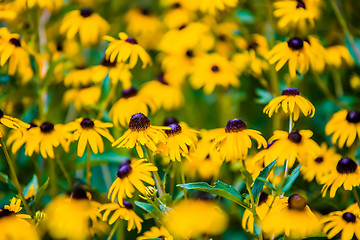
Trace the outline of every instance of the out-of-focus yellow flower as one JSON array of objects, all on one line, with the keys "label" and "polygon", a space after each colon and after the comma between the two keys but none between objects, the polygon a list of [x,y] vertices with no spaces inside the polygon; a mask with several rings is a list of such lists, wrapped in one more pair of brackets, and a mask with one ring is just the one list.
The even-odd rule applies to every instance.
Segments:
[{"label": "out-of-focus yellow flower", "polygon": [[350,84],[351,88],[353,88],[355,90],[359,91],[360,89],[360,77],[356,74],[355,73],[351,76],[350,80]]},{"label": "out-of-focus yellow flower", "polygon": [[60,9],[63,5],[63,0],[25,0],[28,8],[34,8],[32,7],[37,6],[40,8],[45,8],[50,11],[55,11]]},{"label": "out-of-focus yellow flower", "polygon": [[310,64],[312,68],[313,69],[318,72],[323,72],[325,67],[326,55],[326,51],[324,47],[322,46],[320,41],[317,37],[313,36],[309,36],[303,40],[306,41],[309,43],[309,47],[310,51],[307,53],[311,56],[309,56]]},{"label": "out-of-focus yellow flower", "polygon": [[177,0],[168,0],[166,4],[168,8],[165,12],[163,19],[164,24],[169,28],[172,29],[178,28],[183,25],[188,24],[194,20],[196,15],[192,8],[187,6],[186,3],[184,4],[187,1]]},{"label": "out-of-focus yellow flower", "polygon": [[[223,11],[226,9],[231,7],[232,8],[236,7],[238,3],[238,0],[221,0],[213,1],[203,0],[199,0],[195,2],[197,9],[201,11],[201,12],[208,13],[213,15],[217,13],[217,11]],[[187,0],[189,1],[191,0]]]},{"label": "out-of-focus yellow flower", "polygon": [[[4,214],[7,209],[10,213],[11,214],[16,214],[16,217],[24,219],[31,219],[31,216],[27,214],[21,214],[20,212],[22,208],[20,205],[21,205],[21,200],[17,198],[13,197],[10,201],[10,204],[8,205],[6,205],[0,210],[0,215],[3,213]],[[2,212],[1,211],[1,210],[3,211],[5,212]]]},{"label": "out-of-focus yellow flower", "polygon": [[346,47],[342,45],[335,45],[326,48],[325,56],[326,64],[331,67],[337,67],[337,68],[341,67],[342,63],[343,63],[349,66],[353,66],[354,65],[354,61],[349,52],[347,48],[348,47]]},{"label": "out-of-focus yellow flower", "polygon": [[34,186],[35,185],[31,184],[26,195],[25,196],[24,195],[25,199],[29,199],[33,197],[34,196],[36,191],[38,187],[34,188]]},{"label": "out-of-focus yellow flower", "polygon": [[101,94],[101,87],[99,86],[89,86],[91,87],[86,87],[70,89],[68,90],[64,93],[63,102],[65,106],[67,106],[71,103],[74,103],[74,106],[76,110],[80,111],[88,106],[92,106],[91,105],[95,106],[98,102],[100,98]]},{"label": "out-of-focus yellow flower", "polygon": [[164,240],[173,240],[173,238],[171,235],[164,226],[160,226],[160,228],[158,227],[151,227],[149,231],[144,232],[142,236],[136,238],[138,239],[135,240],[144,240],[154,238],[160,238]]},{"label": "out-of-focus yellow flower", "polygon": [[78,67],[72,70],[65,76],[64,81],[65,86],[70,86],[77,87],[84,86],[88,86],[91,84],[91,80],[93,76],[92,68]]},{"label": "out-of-focus yellow flower", "polygon": [[15,129],[22,128],[29,128],[30,126],[30,124],[25,123],[22,121],[16,118],[15,118],[5,115],[3,111],[1,109],[0,111],[0,123],[5,126],[9,128]]}]

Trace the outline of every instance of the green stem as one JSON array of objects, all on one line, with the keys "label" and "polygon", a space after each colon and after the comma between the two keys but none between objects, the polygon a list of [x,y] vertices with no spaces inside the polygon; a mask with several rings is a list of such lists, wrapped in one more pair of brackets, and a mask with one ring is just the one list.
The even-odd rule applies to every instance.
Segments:
[{"label": "green stem", "polygon": [[[158,171],[154,171],[153,174],[153,175],[155,182],[159,195],[160,196],[162,196],[165,192],[165,188],[158,173]],[[155,167],[156,165],[150,150],[146,145],[145,147],[149,162],[151,162]]]},{"label": "green stem", "polygon": [[[292,131],[293,127],[293,116],[291,112],[289,115],[289,135]],[[288,170],[288,159],[287,157],[285,164],[285,168],[284,179],[286,178]]]},{"label": "green stem", "polygon": [[111,240],[116,231],[120,221],[122,220],[117,220],[113,226],[110,233],[109,234],[107,238],[107,240]]},{"label": "green stem", "polygon": [[70,188],[72,187],[72,180],[69,174],[61,160],[59,159],[59,155],[56,155],[55,159],[66,179],[68,183]]},{"label": "green stem", "polygon": [[344,95],[344,93],[342,83],[341,77],[339,71],[335,70],[337,69],[332,69],[332,73],[334,82],[335,93],[337,98],[338,98]]},{"label": "green stem", "polygon": [[23,194],[22,189],[17,177],[13,162],[12,161],[10,157],[4,141],[2,137],[1,136],[0,141],[1,145],[10,170],[12,181],[14,184],[18,192],[18,195],[20,199],[23,203],[26,213],[32,216],[32,212],[29,207],[28,203],[27,203]]},{"label": "green stem", "polygon": [[49,168],[50,184],[50,193],[52,197],[56,196],[57,192],[57,179],[56,170],[54,162],[54,159],[46,158],[48,159],[44,159],[44,161],[47,161],[49,165],[48,164]]},{"label": "green stem", "polygon": [[[182,165],[182,162],[178,162],[179,170],[180,170],[181,182],[182,184],[186,184],[184,172]],[[186,201],[187,197],[187,191],[184,187],[183,190],[184,194],[184,198]]]},{"label": "green stem", "polygon": [[360,209],[360,200],[355,186],[352,190],[354,197]]},{"label": "green stem", "polygon": [[360,143],[360,140],[358,139],[356,139],[355,142],[354,142],[349,150],[348,155],[347,153],[348,157],[349,157],[353,159],[355,159],[356,156],[355,155]]},{"label": "green stem", "polygon": [[89,145],[87,145],[87,151],[86,168],[86,182],[89,188],[91,188],[91,149]]},{"label": "green stem", "polygon": [[112,86],[114,87],[111,87],[110,91],[105,101],[102,105],[99,111],[97,118],[99,120],[101,120],[103,115],[106,110],[107,107],[112,100],[114,95],[115,95],[116,90],[116,86]]}]

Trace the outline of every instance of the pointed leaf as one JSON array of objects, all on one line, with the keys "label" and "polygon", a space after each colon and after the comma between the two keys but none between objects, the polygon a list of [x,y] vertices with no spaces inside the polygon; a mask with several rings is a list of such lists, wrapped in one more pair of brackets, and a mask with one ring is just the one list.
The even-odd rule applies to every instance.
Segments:
[{"label": "pointed leaf", "polygon": [[256,203],[258,202],[258,198],[263,188],[264,184],[264,182],[258,179],[261,178],[266,179],[269,173],[274,166],[276,162],[276,160],[275,160],[269,164],[260,172],[258,176],[255,180],[254,184],[252,188],[252,193]]},{"label": "pointed leaf", "polygon": [[45,191],[48,186],[49,182],[49,177],[44,184],[40,187],[34,197],[34,200],[33,205],[35,210],[38,210],[40,206],[41,200],[42,197]]},{"label": "pointed leaf", "polygon": [[299,176],[300,172],[301,165],[300,165],[294,169],[290,175],[286,177],[285,183],[281,190],[281,192],[285,192],[289,190],[297,178]]}]

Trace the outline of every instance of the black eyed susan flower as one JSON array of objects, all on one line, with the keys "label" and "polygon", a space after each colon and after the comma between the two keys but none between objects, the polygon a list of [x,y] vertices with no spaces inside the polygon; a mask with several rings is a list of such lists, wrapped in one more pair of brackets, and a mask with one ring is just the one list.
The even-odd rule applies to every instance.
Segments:
[{"label": "black eyed susan flower", "polygon": [[315,178],[318,183],[320,183],[324,177],[331,173],[333,169],[333,168],[341,158],[341,155],[340,155],[336,153],[336,149],[332,147],[328,148],[326,143],[322,143],[321,146],[320,151],[315,158],[309,158],[305,161],[300,170],[304,178],[305,179],[310,182],[311,181]]},{"label": "black eyed susan flower", "polygon": [[345,145],[345,141],[347,147],[352,146],[356,138],[360,138],[360,112],[354,110],[350,111],[344,109],[335,113],[326,125],[325,128],[325,132],[328,136],[332,134],[331,142],[338,145],[341,149]]},{"label": "black eyed susan flower", "polygon": [[216,54],[205,55],[196,59],[195,59],[193,71],[190,78],[190,82],[192,86],[196,89],[203,87],[204,94],[209,94],[213,92],[216,86],[221,86],[227,88],[231,86],[236,87],[240,85],[239,79],[237,78],[236,71],[233,65],[224,57],[220,55],[215,53]]},{"label": "black eyed susan flower", "polygon": [[92,120],[88,118],[78,118],[74,122],[68,123],[65,127],[68,131],[73,132],[72,140],[78,141],[77,155],[80,157],[84,154],[88,142],[93,153],[97,154],[98,153],[102,153],[104,150],[104,145],[101,136],[105,137],[107,139],[112,143],[114,139],[107,128],[113,127],[113,123],[104,123],[98,120]]},{"label": "black eyed susan flower", "polygon": [[213,149],[220,152],[220,156],[222,160],[231,161],[241,160],[246,158],[248,154],[248,149],[250,149],[252,145],[251,140],[252,139],[256,140],[259,148],[268,146],[266,140],[261,136],[261,132],[256,130],[251,129],[247,129],[247,126],[243,120],[239,119],[234,119],[228,121],[224,132],[221,133],[214,137]]},{"label": "black eyed susan flower", "polygon": [[[6,210],[10,212],[11,214],[15,214],[16,216],[16,217],[24,219],[31,219],[31,216],[27,214],[21,214],[20,212],[22,209],[21,204],[21,200],[14,197],[10,200],[10,204],[9,205],[5,205],[2,210],[4,211]],[[0,214],[1,216],[1,211]]]},{"label": "black eyed susan flower", "polygon": [[8,137],[7,142],[8,145],[12,145],[11,150],[14,155],[26,142],[29,131],[32,127],[36,127],[37,125],[33,123],[31,123],[29,128],[21,128],[15,129],[11,131]]},{"label": "black eyed susan flower", "polygon": [[359,92],[360,88],[360,77],[355,73],[353,73],[350,79],[350,85],[352,89],[358,92]]},{"label": "black eyed susan flower", "polygon": [[149,231],[144,232],[142,236],[136,238],[138,239],[135,240],[144,240],[154,238],[159,238],[165,240],[173,240],[173,236],[171,236],[171,235],[164,226],[159,226],[161,227],[151,227]]},{"label": "black eyed susan flower", "polygon": [[194,21],[196,15],[194,11],[194,6],[190,5],[192,4],[187,4],[186,1],[178,0],[172,0],[168,1],[165,1],[164,4],[167,8],[163,17],[163,21],[166,26],[170,29],[173,29],[178,28],[183,25]]},{"label": "black eyed susan flower", "polygon": [[162,221],[167,230],[172,234],[175,239],[187,239],[199,237],[203,234],[214,235],[218,235],[224,232],[227,226],[228,220],[227,216],[221,208],[215,203],[211,201],[201,200],[186,200],[179,203],[173,207],[173,211],[163,217]]},{"label": "black eyed susan flower", "polygon": [[310,115],[310,117],[313,117],[315,113],[315,109],[313,105],[310,101],[299,95],[300,94],[298,90],[294,88],[288,88],[282,91],[282,95],[273,99],[264,107],[263,112],[269,115],[270,119],[275,111],[276,114],[281,106],[284,112],[293,115],[293,120],[296,121],[299,119],[300,111],[306,116]]},{"label": "black eyed susan flower", "polygon": [[267,215],[262,222],[262,227],[263,231],[267,234],[277,236],[283,234],[288,237],[294,239],[303,239],[312,234],[320,232],[320,226],[319,222],[317,218],[306,203],[305,198],[297,194],[294,194],[289,197],[280,198],[276,201],[274,203],[271,209]]},{"label": "black eyed susan flower", "polygon": [[323,217],[321,221],[324,225],[323,229],[323,233],[327,234],[327,238],[330,239],[334,238],[337,234],[341,232],[341,240],[352,240],[355,234],[356,239],[360,239],[360,220],[359,215],[350,208],[351,206],[349,208],[343,211],[338,211],[332,212],[326,216]]},{"label": "black eyed susan flower", "polygon": [[128,36],[125,32],[120,32],[118,35],[120,39],[118,40],[110,36],[105,36],[104,39],[110,42],[105,52],[106,56],[106,59],[110,60],[111,63],[115,61],[120,62],[127,62],[129,59],[129,67],[130,69],[134,68],[139,58],[141,59],[142,63],[142,68],[146,68],[147,66],[152,64],[151,58],[150,58],[149,54],[145,51],[143,47],[139,45],[135,38]]},{"label": "black eyed susan flower", "polygon": [[66,39],[74,39],[78,33],[81,43],[85,46],[94,45],[100,42],[100,41],[105,35],[109,31],[110,27],[108,23],[99,15],[92,10],[88,8],[84,8],[80,10],[74,10],[66,14],[59,29],[60,33],[66,35]]},{"label": "black eyed susan flower", "polygon": [[91,84],[91,80],[93,75],[92,69],[91,68],[87,68],[82,66],[78,66],[67,74],[64,79],[64,85],[67,86],[79,87],[82,86],[88,86]]},{"label": "black eyed susan flower", "polygon": [[134,88],[128,88],[130,89],[123,90],[121,98],[112,106],[109,113],[110,117],[116,126],[126,126],[129,122],[132,116],[137,113],[141,112],[145,115],[148,115],[148,108],[150,108],[153,114],[157,109],[155,104],[152,99],[147,96],[140,93]]},{"label": "black eyed susan flower", "polygon": [[325,197],[328,189],[330,188],[330,196],[331,198],[335,197],[336,192],[342,185],[345,190],[351,190],[355,187],[360,186],[360,169],[357,164],[353,159],[349,158],[343,158],[339,160],[336,166],[331,173],[322,179],[322,184],[324,184],[322,191],[322,196]]},{"label": "black eyed susan flower", "polygon": [[89,86],[87,87],[75,88],[67,90],[64,94],[63,99],[63,103],[65,106],[69,106],[72,102],[73,103],[76,110],[80,111],[83,109],[85,109],[90,106],[95,106],[99,101],[101,94],[101,87],[99,86]]},{"label": "black eyed susan flower", "polygon": [[[121,219],[128,221],[127,231],[131,231],[133,229],[137,228],[138,233],[140,233],[142,228],[141,224],[143,221],[133,210],[133,206],[130,202],[123,200],[121,205],[118,203],[112,203],[104,204],[100,207],[98,211],[101,212],[105,210],[103,214],[102,219],[103,221],[107,221],[111,226],[116,220]],[[110,213],[113,212],[113,214],[109,218]]]},{"label": "black eyed susan flower", "polygon": [[268,140],[271,142],[275,141],[269,150],[271,155],[270,159],[277,159],[276,164],[278,166],[283,166],[287,159],[289,168],[293,166],[297,158],[301,163],[307,159],[315,159],[319,152],[320,148],[314,140],[310,139],[313,134],[312,131],[308,130],[293,131],[290,133],[280,130],[275,130],[273,136]]},{"label": "black eyed susan flower", "polygon": [[309,36],[303,40],[309,44],[309,47],[310,51],[308,52],[309,56],[310,64],[313,70],[317,72],[323,72],[323,71],[325,67],[326,55],[326,51],[324,47],[322,45],[319,39],[315,36]]},{"label": "black eyed susan flower", "polygon": [[50,11],[55,11],[60,9],[63,5],[63,0],[27,0],[26,3],[26,4],[28,8],[32,8],[36,6],[37,6],[40,8],[44,8]]},{"label": "black eyed susan flower", "polygon": [[110,187],[108,194],[108,198],[114,203],[116,196],[120,205],[123,203],[123,199],[126,197],[132,198],[136,188],[142,195],[146,194],[146,188],[143,182],[153,185],[156,184],[151,176],[151,172],[158,170],[157,167],[146,161],[146,159],[141,159],[137,160],[134,159],[123,162],[120,166],[117,173],[117,177]]},{"label": "black eyed susan flower", "polygon": [[342,66],[342,64],[350,66],[354,66],[354,61],[349,52],[349,51],[346,46],[340,45],[334,45],[326,48],[325,57],[326,64],[330,67],[334,67],[338,68]]},{"label": "black eyed susan flower", "polygon": [[232,8],[236,7],[238,3],[238,0],[226,0],[212,1],[204,0],[200,0],[196,2],[196,6],[198,10],[205,13],[214,14],[218,11],[223,11],[226,9],[231,7]]},{"label": "black eyed susan flower", "polygon": [[[1,109],[0,111],[0,123],[5,126],[9,128],[15,129],[24,128],[29,128],[30,126],[30,124],[25,123],[18,119],[4,114],[4,113]],[[0,135],[2,135],[1,132]]]}]

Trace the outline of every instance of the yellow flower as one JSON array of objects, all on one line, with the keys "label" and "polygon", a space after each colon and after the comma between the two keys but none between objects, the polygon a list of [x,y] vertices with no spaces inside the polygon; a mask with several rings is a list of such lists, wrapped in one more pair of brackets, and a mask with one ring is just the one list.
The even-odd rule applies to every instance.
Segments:
[{"label": "yellow flower", "polygon": [[[139,233],[140,233],[142,228],[141,223],[144,221],[132,210],[133,206],[130,202],[123,200],[121,205],[118,203],[112,203],[104,204],[100,207],[98,211],[101,212],[105,210],[104,215],[103,213],[102,219],[103,221],[107,221],[111,225],[116,221],[119,219],[123,219],[129,222],[128,223],[127,231],[131,231],[133,229],[137,228],[138,232]],[[112,211],[114,211],[111,217],[109,219],[109,216]]]},{"label": "yellow flower", "polygon": [[240,84],[239,79],[237,78],[235,69],[231,63],[224,57],[215,53],[210,55],[206,55],[202,57],[195,59],[194,66],[192,74],[190,78],[190,82],[195,89],[198,89],[202,87],[205,94],[209,94],[213,92],[216,86],[221,86],[227,89],[229,86],[238,87]]},{"label": "yellow flower", "polygon": [[173,211],[163,217],[162,221],[169,232],[173,235],[175,239],[187,239],[199,237],[203,234],[214,235],[218,235],[222,234],[225,230],[227,226],[228,219],[225,213],[217,204],[211,201],[199,200],[186,200],[179,203],[173,207]]},{"label": "yellow flower", "polygon": [[105,52],[107,60],[110,60],[110,62],[114,62],[115,60],[118,62],[126,62],[129,58],[129,67],[130,69],[134,68],[139,58],[141,59],[142,63],[142,68],[146,68],[147,66],[152,64],[151,58],[150,58],[149,54],[145,51],[143,47],[138,44],[135,38],[129,37],[125,32],[121,32],[118,34],[120,41],[110,36],[105,36],[104,39],[110,42]]},{"label": "yellow flower", "polygon": [[37,126],[36,124],[32,123],[31,123],[29,128],[21,128],[15,129],[11,131],[8,137],[7,142],[8,145],[12,145],[11,150],[14,155],[24,144],[25,144],[27,139],[27,135],[29,132],[28,130],[33,127]]},{"label": "yellow flower", "polygon": [[320,226],[319,222],[317,218],[306,203],[305,198],[297,194],[294,194],[289,197],[284,197],[277,200],[273,205],[269,213],[262,222],[262,228],[265,233],[271,236],[277,236],[283,234],[288,237],[294,239],[303,239],[312,234],[320,232]]},{"label": "yellow flower", "polygon": [[39,188],[37,186],[35,189],[33,184],[31,184],[26,195],[25,196],[24,195],[25,199],[29,199],[33,197],[34,197],[35,194],[37,189]]},{"label": "yellow flower", "polygon": [[240,53],[233,55],[231,60],[234,65],[241,75],[245,70],[247,70],[253,75],[256,77],[261,77],[262,75],[263,70],[267,70],[269,67],[268,62],[263,59],[262,58],[257,56],[255,51],[251,50],[247,51],[242,52],[244,53]]},{"label": "yellow flower", "polygon": [[[230,21],[219,23],[217,25],[215,21],[212,27],[215,34],[216,40],[215,51],[221,55],[224,56],[228,57],[234,52],[235,48],[235,38],[239,38],[240,37],[236,35],[235,36],[234,31],[238,29],[237,23]],[[216,19],[211,18],[211,20],[215,20]]]},{"label": "yellow flower", "polygon": [[80,67],[76,67],[76,68],[72,70],[65,76],[64,81],[65,86],[70,86],[77,87],[84,86],[88,86],[91,84],[91,80],[93,76],[93,72],[91,68]]},{"label": "yellow flower", "polygon": [[342,66],[342,63],[344,63],[349,66],[353,66],[354,65],[354,61],[349,52],[347,48],[347,47],[340,45],[335,45],[326,48],[325,56],[326,64],[331,67],[335,67],[338,68]]},{"label": "yellow flower", "polygon": [[184,101],[184,97],[182,92],[180,88],[170,85],[167,81],[165,74],[159,75],[157,80],[155,80],[145,83],[140,90],[139,94],[147,97],[152,100],[155,104],[158,109],[163,108],[167,111],[179,109],[183,105]]},{"label": "yellow flower", "polygon": [[331,173],[323,178],[321,183],[324,184],[322,191],[322,196],[325,197],[328,189],[331,185],[330,192],[330,197],[334,199],[337,189],[343,185],[345,190],[351,190],[356,187],[360,185],[360,169],[355,161],[350,158],[343,158],[337,162],[336,169],[334,165]]},{"label": "yellow flower", "polygon": [[45,8],[50,11],[56,10],[55,11],[60,9],[63,5],[63,0],[25,0],[28,8],[34,8],[32,7],[37,6],[40,8]]},{"label": "yellow flower", "polygon": [[153,114],[156,110],[156,106],[152,99],[147,96],[141,94],[137,92],[136,88],[131,88],[123,90],[121,98],[113,105],[109,112],[110,117],[116,126],[126,126],[129,122],[130,118],[135,114],[140,112],[148,116],[148,108],[150,108]]},{"label": "yellow flower", "polygon": [[[245,160],[245,166],[248,172],[252,175],[253,179],[256,179],[260,173],[264,168],[266,166],[276,159],[276,155],[275,157],[274,154],[271,154],[272,149],[271,146],[272,146],[274,142],[269,142],[271,143],[267,143],[267,147],[263,149],[259,152],[253,156],[246,159]],[[269,173],[267,178],[270,180],[273,180],[274,175],[274,169],[272,169]],[[272,181],[271,182],[274,184],[274,182]]]},{"label": "yellow flower", "polygon": [[173,240],[173,238],[170,233],[169,233],[165,227],[161,226],[159,227],[161,228],[157,227],[151,227],[149,231],[144,232],[142,236],[136,238],[138,239],[135,240],[144,240],[154,238],[159,238],[165,240]]},{"label": "yellow flower", "polygon": [[357,91],[359,91],[360,89],[360,77],[355,73],[351,76],[350,80],[350,84],[351,88]]},{"label": "yellow flower", "polygon": [[[31,219],[31,216],[27,214],[21,214],[20,212],[22,208],[20,205],[21,205],[21,200],[14,197],[10,200],[10,205],[5,205],[2,210],[3,212],[4,210],[3,215],[5,212],[5,210],[7,210],[9,211],[8,214],[16,214],[16,217],[24,219]],[[0,216],[2,212],[0,210]]]},{"label": "yellow flower", "polygon": [[320,40],[314,36],[309,36],[303,40],[307,42],[308,42],[310,51],[308,52],[309,56],[310,64],[312,68],[313,69],[318,72],[323,72],[323,71],[325,67],[326,55],[326,51],[324,47],[321,44]]},{"label": "yellow flower", "polygon": [[164,16],[163,17],[163,22],[167,27],[171,29],[178,28],[183,25],[191,22],[194,21],[196,15],[192,8],[193,7],[188,7],[185,2],[187,1],[177,0],[169,0],[171,1],[167,1],[168,8],[165,12]]},{"label": "yellow flower", "polygon": [[67,90],[64,94],[63,98],[63,102],[66,107],[72,103],[73,103],[75,108],[77,111],[81,111],[82,109],[86,109],[87,106],[95,106],[99,101],[101,94],[101,87],[99,86],[88,86],[90,87],[75,88]]},{"label": "yellow flower", "polygon": [[305,179],[310,182],[315,178],[318,183],[320,183],[324,177],[331,173],[333,169],[333,168],[341,158],[341,155],[337,154],[335,148],[332,147],[330,148],[327,147],[326,143],[322,143],[324,144],[321,144],[320,152],[314,157],[316,158],[309,158],[305,161],[300,170],[304,178]]},{"label": "yellow flower", "polygon": [[322,218],[321,222],[324,224],[323,233],[327,234],[327,239],[331,239],[341,232],[341,240],[352,240],[355,233],[356,239],[360,239],[360,219],[358,214],[350,208],[352,206],[343,211],[338,211],[332,212],[326,216]]},{"label": "yellow flower", "polygon": [[197,7],[201,12],[212,14],[213,15],[217,13],[217,11],[223,11],[227,8],[233,8],[237,6],[238,2],[238,0],[220,0],[214,1],[202,0],[196,1]]},{"label": "yellow flower", "polygon": [[313,135],[312,131],[308,130],[293,131],[290,133],[280,130],[275,130],[273,136],[269,140],[269,142],[275,141],[269,149],[271,156],[267,159],[276,159],[276,166],[283,166],[287,159],[289,168],[293,166],[296,160],[304,161],[307,159],[315,159],[320,150],[320,149],[316,142],[309,138]]},{"label": "yellow flower", "polygon": [[241,160],[246,158],[248,154],[248,149],[250,149],[252,145],[251,140],[252,139],[256,140],[259,148],[268,146],[266,140],[261,136],[261,132],[256,130],[251,129],[247,129],[247,126],[243,120],[239,119],[234,119],[228,121],[224,131],[216,136],[214,136],[213,149],[220,152],[220,156],[222,160],[231,161]]},{"label": "yellow flower", "polygon": [[104,152],[104,145],[101,136],[105,137],[107,139],[112,143],[114,139],[107,128],[113,127],[113,123],[104,123],[98,120],[92,120],[88,118],[77,118],[74,122],[68,123],[65,127],[68,131],[73,132],[72,140],[78,141],[77,156],[82,157],[84,153],[88,142],[91,148],[92,152],[96,154]]},{"label": "yellow flower", "polygon": [[263,112],[269,115],[270,119],[275,111],[276,114],[281,106],[285,113],[293,114],[293,121],[297,121],[299,117],[300,111],[306,116],[310,115],[310,117],[313,117],[315,113],[315,109],[311,102],[299,95],[299,91],[294,88],[288,88],[282,91],[282,96],[276,97],[273,99],[264,107]]},{"label": "yellow flower", "polygon": [[336,142],[341,149],[346,141],[346,146],[349,147],[355,142],[356,137],[360,138],[360,112],[356,111],[348,111],[344,109],[335,113],[326,125],[325,128],[325,132],[327,136],[333,134],[331,141],[334,145]]},{"label": "yellow flower", "polygon": [[9,128],[15,129],[22,128],[29,128],[30,126],[30,124],[25,123],[18,119],[5,115],[3,111],[1,109],[0,111],[0,123],[5,126]]},{"label": "yellow flower", "polygon": [[146,159],[141,159],[137,160],[133,159],[124,162],[121,164],[117,172],[117,177],[110,187],[108,194],[108,198],[114,203],[116,197],[117,197],[119,204],[123,206],[123,199],[126,197],[132,198],[136,188],[143,196],[146,192],[146,188],[143,182],[147,183],[154,186],[155,183],[152,177],[151,172],[158,170],[157,167],[146,161]]},{"label": "yellow flower", "polygon": [[109,30],[110,28],[109,24],[99,15],[92,10],[88,8],[84,8],[80,10],[74,10],[66,14],[62,22],[62,24],[59,30],[61,34],[65,34],[67,39],[74,39],[77,34],[79,35],[80,41],[84,46],[94,45],[100,42],[100,41]]}]

